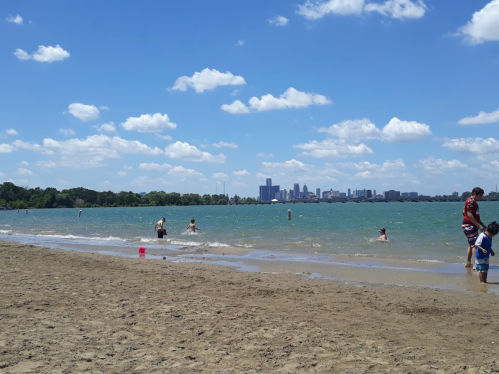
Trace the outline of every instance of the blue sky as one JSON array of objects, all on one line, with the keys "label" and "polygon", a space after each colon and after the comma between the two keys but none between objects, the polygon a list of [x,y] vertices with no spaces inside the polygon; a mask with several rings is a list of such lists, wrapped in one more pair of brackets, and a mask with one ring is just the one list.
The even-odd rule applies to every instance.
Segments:
[{"label": "blue sky", "polygon": [[157,190],[205,194],[225,192],[231,196],[255,197],[268,176],[283,189],[291,189],[294,183],[306,184],[309,190],[389,189],[433,195],[467,191],[478,185],[488,192],[496,189],[499,171],[499,0],[428,0],[232,1],[77,1],[1,1],[0,13],[0,181],[28,187],[85,188],[97,190],[146,192]]}]

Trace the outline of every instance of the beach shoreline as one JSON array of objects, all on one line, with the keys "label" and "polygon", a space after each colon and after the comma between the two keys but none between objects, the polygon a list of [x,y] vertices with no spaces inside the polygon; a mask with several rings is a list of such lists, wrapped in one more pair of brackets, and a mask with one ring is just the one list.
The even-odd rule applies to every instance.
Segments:
[{"label": "beach shoreline", "polygon": [[182,263],[122,257],[38,247],[3,241],[0,245],[0,277],[2,283],[0,317],[2,333],[0,339],[0,373],[119,373],[266,372],[401,373],[480,373],[499,371],[496,359],[499,336],[497,295],[483,292],[461,292],[423,287],[397,286],[341,282],[288,273],[242,272],[227,267],[196,263]]}]

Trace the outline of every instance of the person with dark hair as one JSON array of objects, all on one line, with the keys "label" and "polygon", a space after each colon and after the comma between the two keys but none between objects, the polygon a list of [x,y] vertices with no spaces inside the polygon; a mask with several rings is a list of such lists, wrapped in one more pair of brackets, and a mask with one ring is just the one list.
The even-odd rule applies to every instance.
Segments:
[{"label": "person with dark hair", "polygon": [[164,225],[165,219],[164,217],[158,221],[155,225],[154,230],[155,232],[157,229],[158,237],[159,238],[163,238],[164,235],[168,235],[166,231],[166,229],[164,229]]},{"label": "person with dark hair", "polygon": [[[471,261],[475,256],[475,243],[479,234],[478,230],[484,231],[485,227],[480,218],[477,201],[481,201],[484,193],[483,189],[479,187],[473,188],[471,196],[465,202],[463,210],[463,219],[461,227],[468,240],[467,257],[465,267],[471,267]],[[473,267],[474,271],[475,267]]]},{"label": "person with dark hair", "polygon": [[381,241],[388,241],[388,239],[386,234],[386,230],[385,228],[381,228],[379,231],[380,237],[376,240]]},{"label": "person with dark hair", "polygon": [[489,266],[489,259],[490,255],[494,256],[495,254],[492,248],[492,238],[499,233],[499,225],[495,220],[487,226],[486,230],[479,235],[475,243],[476,247],[476,256],[475,261],[476,267],[479,277],[481,283],[487,283],[487,278]]},{"label": "person with dark hair", "polygon": [[197,229],[198,230],[200,231],[201,229],[198,228],[195,223],[195,219],[191,219],[191,223],[186,227],[186,231],[187,230],[194,233],[195,233]]}]

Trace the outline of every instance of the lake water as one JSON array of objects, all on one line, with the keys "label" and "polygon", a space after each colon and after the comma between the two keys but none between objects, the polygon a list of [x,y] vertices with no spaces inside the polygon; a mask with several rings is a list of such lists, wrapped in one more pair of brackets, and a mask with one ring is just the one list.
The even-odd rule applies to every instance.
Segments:
[{"label": "lake water", "polygon": [[[160,256],[174,254],[193,260],[192,252],[204,248],[220,248],[228,254],[240,251],[247,255],[264,259],[281,258],[320,261],[327,256],[339,256],[377,261],[386,260],[400,260],[417,263],[458,264],[462,267],[467,246],[466,239],[460,228],[463,202],[419,203],[342,203],[211,206],[112,208],[86,208],[78,218],[79,209],[46,209],[23,211],[0,211],[0,239],[67,249],[101,251],[109,254],[136,255],[139,247],[146,247],[149,254]],[[498,217],[494,217],[499,207],[499,202],[479,202],[483,222],[487,224]],[[155,223],[162,217],[166,218],[165,226],[169,235],[159,240],[153,230]],[[193,217],[201,230],[195,234],[186,232],[185,228]],[[376,241],[380,227],[386,228],[389,241],[385,243]],[[292,210],[292,219],[288,221],[287,210]]]}]

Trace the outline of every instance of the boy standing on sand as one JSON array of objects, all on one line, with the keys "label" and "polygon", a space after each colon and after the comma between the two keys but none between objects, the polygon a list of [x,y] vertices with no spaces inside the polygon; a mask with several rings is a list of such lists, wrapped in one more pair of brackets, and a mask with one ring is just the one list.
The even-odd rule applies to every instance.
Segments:
[{"label": "boy standing on sand", "polygon": [[485,227],[480,218],[477,201],[481,201],[485,191],[479,187],[473,188],[471,196],[465,202],[463,210],[463,219],[461,227],[468,240],[467,258],[465,267],[471,267],[471,261],[474,256],[475,258],[475,243],[477,239],[479,230],[484,231]]},{"label": "boy standing on sand", "polygon": [[487,226],[486,230],[479,235],[475,243],[476,247],[476,257],[475,259],[476,269],[479,275],[480,283],[487,283],[487,278],[489,266],[489,259],[490,255],[494,256],[495,254],[492,248],[492,238],[499,233],[499,224],[495,221]]},{"label": "boy standing on sand", "polygon": [[186,227],[186,230],[188,230],[192,232],[196,232],[194,231],[198,230],[200,231],[202,229],[197,228],[196,224],[195,223],[195,219],[191,219],[191,223]]}]

